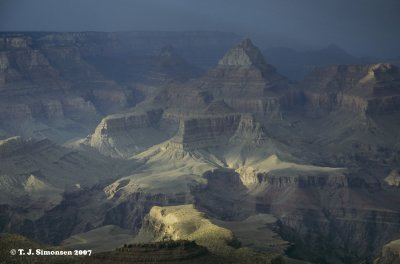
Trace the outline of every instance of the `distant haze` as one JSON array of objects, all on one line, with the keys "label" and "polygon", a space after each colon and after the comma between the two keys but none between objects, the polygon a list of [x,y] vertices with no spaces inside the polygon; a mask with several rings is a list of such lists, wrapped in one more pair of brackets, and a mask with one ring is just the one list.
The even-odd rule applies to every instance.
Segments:
[{"label": "distant haze", "polygon": [[117,31],[140,30],[200,30],[229,31],[254,38],[256,43],[265,46],[286,46],[299,49],[321,47],[334,43],[356,55],[386,57],[393,57],[400,56],[400,0],[196,0],[56,0],[0,0],[0,31]]}]

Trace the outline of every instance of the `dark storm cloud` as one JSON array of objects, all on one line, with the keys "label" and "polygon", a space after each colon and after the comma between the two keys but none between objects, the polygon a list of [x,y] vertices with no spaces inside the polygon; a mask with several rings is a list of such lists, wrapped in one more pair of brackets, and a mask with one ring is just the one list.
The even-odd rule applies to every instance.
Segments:
[{"label": "dark storm cloud", "polygon": [[223,0],[84,0],[0,0],[0,30],[35,30],[58,31],[83,31],[87,30],[104,31],[145,30],[213,30],[232,31],[248,36],[255,37],[260,41],[270,38],[270,45],[281,44],[296,46],[302,44],[314,46],[322,46],[335,43],[355,53],[385,56],[400,56],[400,0]]}]

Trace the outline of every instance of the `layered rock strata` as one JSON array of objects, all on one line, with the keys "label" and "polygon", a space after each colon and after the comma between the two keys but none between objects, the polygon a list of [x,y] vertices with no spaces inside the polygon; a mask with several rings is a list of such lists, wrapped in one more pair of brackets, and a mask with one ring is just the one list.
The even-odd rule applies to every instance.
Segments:
[{"label": "layered rock strata", "polygon": [[143,112],[135,112],[123,114],[118,114],[104,117],[92,135],[88,136],[82,143],[90,146],[98,150],[105,155],[114,157],[125,158],[129,157],[145,149],[161,142],[167,139],[171,132],[169,127],[162,122],[161,119],[163,113],[163,109],[156,109]]},{"label": "layered rock strata", "polygon": [[399,110],[400,90],[400,74],[396,66],[389,64],[375,64],[371,65],[339,65],[319,67],[309,74],[301,84],[305,92],[307,98],[310,104],[315,107],[329,109],[343,108],[361,114],[383,114]]},{"label": "layered rock strata", "polygon": [[229,143],[240,142],[250,137],[253,143],[261,142],[265,136],[264,129],[261,124],[256,121],[252,115],[240,114],[226,114],[224,115],[202,115],[195,117],[187,118],[181,121],[178,131],[171,141],[175,145],[186,150],[192,150],[210,147],[218,147],[223,146]]}]

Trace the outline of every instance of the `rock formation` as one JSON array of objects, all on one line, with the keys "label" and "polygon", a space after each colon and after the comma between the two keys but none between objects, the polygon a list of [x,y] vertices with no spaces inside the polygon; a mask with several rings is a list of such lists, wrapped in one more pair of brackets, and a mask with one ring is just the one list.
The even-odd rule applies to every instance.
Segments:
[{"label": "rock formation", "polygon": [[392,241],[384,246],[382,250],[381,254],[374,262],[374,264],[396,264],[400,263],[400,241],[398,240],[394,240],[396,241]]},{"label": "rock formation", "polygon": [[210,147],[217,147],[226,145],[228,142],[236,144],[249,139],[253,143],[260,143],[265,136],[262,125],[255,120],[251,115],[242,114],[222,114],[218,115],[199,115],[201,116],[187,118],[181,121],[179,129],[175,136],[170,141],[179,145],[184,149],[188,150],[193,149],[200,149]]},{"label": "rock formation", "polygon": [[77,191],[92,187],[102,181],[116,177],[118,173],[117,164],[96,153],[79,152],[59,146],[48,140],[26,140],[18,137],[0,141],[0,158],[1,166],[0,179],[1,201],[0,212],[1,218],[0,225],[3,232],[18,232],[24,234],[28,234],[32,237],[36,237],[35,232],[40,233],[40,227],[32,227],[36,221],[40,221],[47,213],[63,204],[66,192]]},{"label": "rock formation", "polygon": [[283,76],[279,75],[273,67],[266,63],[259,49],[253,45],[249,39],[244,39],[241,43],[232,49],[221,59],[216,67],[210,70],[204,78],[206,88],[216,98],[221,98],[231,107],[237,111],[241,112],[260,113],[271,112],[280,110],[280,98],[285,96],[285,93],[289,87],[289,83]]},{"label": "rock formation", "polygon": [[[272,67],[250,40],[245,39],[225,54],[215,66],[202,76],[197,76],[184,59],[199,66],[201,54],[217,46],[225,46],[231,39],[230,35],[212,40],[213,33],[70,33],[0,34],[0,145],[1,231],[14,231],[48,243],[59,243],[99,236],[112,237],[111,230],[121,230],[124,239],[139,233],[138,239],[144,239],[143,232],[151,235],[149,240],[176,239],[193,239],[214,254],[245,256],[254,263],[266,256],[253,250],[294,257],[318,263],[356,263],[375,259],[383,245],[399,238],[398,194],[400,153],[399,136],[399,74],[397,68],[388,64],[360,65],[336,65],[317,68],[300,84],[290,82]],[[128,253],[123,250],[111,252],[112,259],[124,259]],[[74,148],[62,147],[43,137],[52,136]],[[184,252],[198,252],[199,247],[183,243]],[[244,241],[251,250],[239,245],[236,240]],[[217,61],[214,53],[203,59]],[[28,140],[9,134],[36,137]]]},{"label": "rock formation", "polygon": [[[183,205],[185,206],[163,207],[153,207],[150,211],[144,222],[143,228],[136,239],[136,240],[140,241],[142,236],[147,237],[145,233],[150,233],[155,237],[151,239],[157,241],[170,240],[180,240],[184,239],[193,240],[198,244],[206,247],[214,253],[218,253],[218,251],[231,251],[235,248],[230,248],[229,244],[238,244],[232,232],[226,229],[216,226],[206,219],[204,215],[194,209],[192,205]],[[226,254],[226,252],[221,253]]]},{"label": "rock formation", "polygon": [[398,70],[394,65],[386,64],[375,64],[373,65],[348,65],[328,66],[316,68],[310,75],[308,75],[302,84],[310,104],[314,106],[329,109],[343,108],[355,112],[363,114],[385,114],[385,113],[399,110],[400,82],[400,74]]},{"label": "rock formation", "polygon": [[157,92],[142,104],[149,104],[155,107],[164,107],[166,114],[178,116],[178,119],[192,115],[206,112],[215,111],[216,103],[226,111],[237,113],[255,113],[259,114],[279,117],[281,113],[285,108],[298,103],[303,100],[302,94],[295,89],[291,83],[282,76],[278,74],[272,66],[267,64],[258,48],[254,46],[250,40],[245,39],[225,55],[216,66],[212,68],[202,77],[190,80],[184,83],[170,83]]},{"label": "rock formation", "polygon": [[97,127],[94,133],[84,140],[81,144],[86,144],[98,150],[105,155],[115,157],[127,158],[167,139],[171,132],[168,131],[161,123],[162,109],[154,109],[142,113],[137,112],[122,114],[111,115],[104,118]]},{"label": "rock formation", "polygon": [[400,187],[400,174],[398,170],[392,170],[389,174],[384,180],[389,186]]},{"label": "rock formation", "polygon": [[[246,39],[227,54],[216,67],[203,77],[181,84],[171,83],[157,91],[128,114],[117,116],[118,129],[131,131],[125,123],[129,116],[141,116],[156,105],[161,109],[162,113],[151,126],[159,126],[161,122],[179,121],[179,126],[176,133],[165,138],[165,142],[157,144],[142,152],[130,157],[141,165],[138,169],[132,168],[129,176],[124,177],[107,186],[104,190],[108,198],[119,205],[108,212],[105,223],[116,224],[135,229],[142,222],[141,218],[152,204],[169,205],[194,202],[197,208],[216,218],[241,221],[255,213],[271,213],[280,219],[280,234],[298,244],[291,252],[301,252],[305,237],[315,234],[309,244],[310,250],[302,255],[292,255],[316,261],[327,251],[323,247],[332,248],[333,252],[328,258],[341,259],[351,256],[354,252],[363,258],[372,259],[377,252],[367,248],[375,248],[397,235],[395,224],[399,216],[396,212],[394,203],[383,203],[373,199],[367,190],[380,193],[385,201],[395,201],[396,194],[389,194],[378,187],[387,175],[387,170],[380,166],[382,158],[392,168],[396,167],[396,146],[386,145],[397,138],[386,121],[374,119],[374,115],[365,108],[362,112],[353,110],[362,108],[358,103],[353,108],[323,103],[318,108],[329,108],[329,112],[314,112],[316,105],[312,103],[312,96],[323,98],[325,91],[339,91],[343,99],[354,95],[362,100],[367,100],[371,97],[390,96],[396,93],[396,89],[377,88],[377,83],[383,87],[388,83],[396,83],[395,70],[383,65],[366,68],[358,67],[335,66],[344,79],[358,78],[367,85],[352,89],[345,81],[341,84],[315,84],[315,89],[310,86],[297,89],[267,65],[256,48]],[[99,133],[109,130],[109,122],[106,130],[103,122],[97,129],[94,139],[109,135]],[[377,234],[370,231],[369,218],[379,226]],[[366,79],[363,71],[370,72],[381,81]],[[362,236],[349,236],[350,230],[359,230]],[[324,80],[331,78],[328,73],[320,73],[319,77]],[[148,118],[140,117],[144,127],[148,127]],[[325,240],[336,228],[344,231],[335,231],[330,240]],[[371,95],[361,93],[359,89],[365,88]],[[324,240],[327,244],[318,244],[318,240]],[[395,116],[387,116],[388,120],[394,120]],[[390,234],[383,230],[392,229]],[[366,160],[374,164],[366,165]],[[354,215],[348,214],[353,209]]]},{"label": "rock formation", "polygon": [[[36,137],[40,134],[62,143],[67,139],[58,135],[68,126],[71,136],[76,136],[84,131],[89,132],[100,119],[100,116],[120,111],[136,104],[142,97],[138,81],[148,83],[144,86],[158,86],[171,80],[191,78],[202,72],[184,61],[170,46],[175,46],[185,56],[201,58],[202,62],[198,61],[198,65],[203,66],[213,60],[217,60],[218,56],[206,55],[210,49],[215,48],[221,52],[238,38],[234,34],[218,35],[211,33],[189,32],[185,34],[140,32],[120,33],[0,33],[0,97],[6,100],[0,100],[0,122],[7,123],[4,130],[8,136],[15,134]],[[205,44],[201,48],[195,49],[200,43]]]},{"label": "rock formation", "polygon": [[241,117],[240,115],[224,115],[220,116],[200,116],[197,118],[190,118],[182,121],[178,132],[172,140],[173,142],[181,145],[185,149],[196,149],[221,145],[226,144],[228,141],[234,134],[238,127]]},{"label": "rock formation", "polygon": [[226,258],[231,261],[235,262],[262,261],[266,262],[272,260],[275,255],[271,255],[253,252],[247,248],[241,248],[239,242],[231,231],[213,224],[202,214],[195,209],[190,205],[181,205],[183,206],[163,207],[153,207],[146,218],[143,226],[137,237],[133,241],[142,241],[150,238],[153,241],[173,240],[171,241],[188,240],[194,241],[198,244],[203,246],[216,255]]}]

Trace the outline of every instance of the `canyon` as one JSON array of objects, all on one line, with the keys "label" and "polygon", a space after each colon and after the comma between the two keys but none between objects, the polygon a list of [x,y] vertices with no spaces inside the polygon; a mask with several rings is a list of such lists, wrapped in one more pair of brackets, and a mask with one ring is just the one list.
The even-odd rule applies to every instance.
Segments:
[{"label": "canyon", "polygon": [[[388,263],[399,260],[396,247],[400,234],[399,188],[400,152],[400,72],[396,66],[385,63],[362,65],[332,65],[317,67],[301,81],[290,80],[278,72],[251,41],[230,33],[208,32],[187,32],[53,33],[0,33],[0,231],[17,233],[41,242],[69,248],[94,249],[98,260],[103,259],[107,263],[123,263],[131,252],[150,252],[157,246],[160,259],[169,254],[173,263],[190,258],[218,263],[305,263]],[[169,251],[159,244],[166,241],[172,243]]]}]

